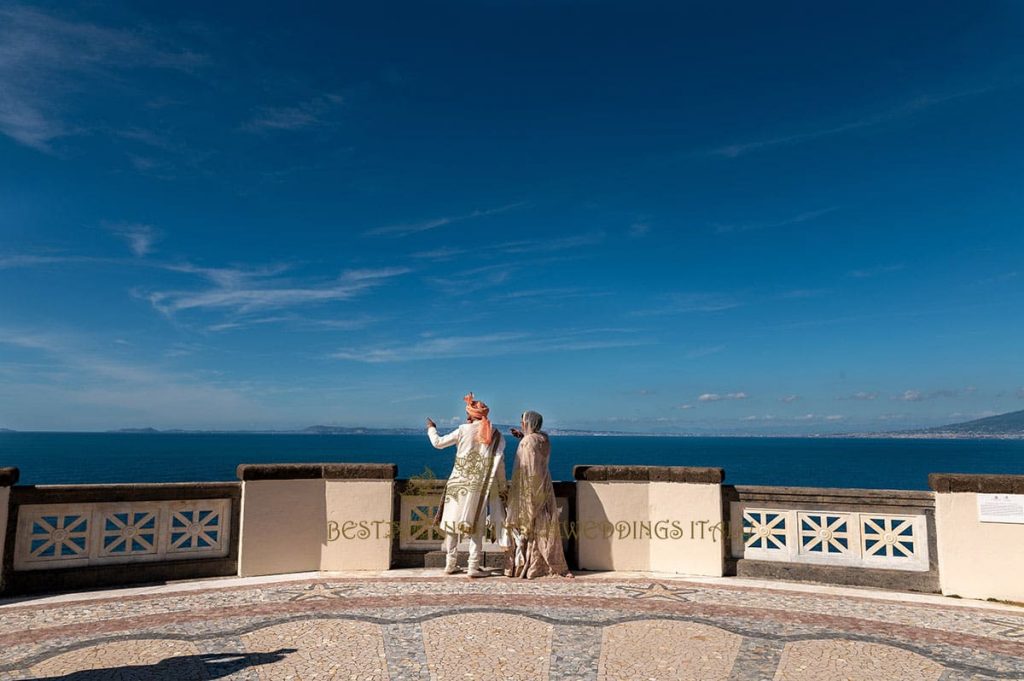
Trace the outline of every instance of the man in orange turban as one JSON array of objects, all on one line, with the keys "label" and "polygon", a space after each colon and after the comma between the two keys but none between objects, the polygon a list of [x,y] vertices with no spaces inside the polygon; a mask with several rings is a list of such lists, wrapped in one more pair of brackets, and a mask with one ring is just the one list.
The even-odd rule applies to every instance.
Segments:
[{"label": "man in orange turban", "polygon": [[[504,505],[500,498],[506,486],[503,436],[490,423],[488,406],[470,393],[464,397],[467,422],[443,437],[438,434],[436,424],[427,418],[428,436],[432,445],[439,449],[456,445],[455,463],[446,485],[439,528],[445,533],[444,548],[447,554],[445,571],[449,575],[460,571],[457,565],[457,549],[460,537],[465,535],[469,540],[469,577],[490,576],[490,572],[481,569],[483,534],[487,524],[498,529],[499,544],[504,546],[510,543],[504,527]],[[488,523],[488,506],[490,510],[490,523]]]}]

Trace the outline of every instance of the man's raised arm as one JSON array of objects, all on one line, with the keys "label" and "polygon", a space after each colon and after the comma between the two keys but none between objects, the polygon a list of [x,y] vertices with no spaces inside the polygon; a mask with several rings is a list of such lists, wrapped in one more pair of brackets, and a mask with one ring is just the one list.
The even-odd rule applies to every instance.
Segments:
[{"label": "man's raised arm", "polygon": [[427,420],[427,431],[428,437],[432,445],[439,450],[457,444],[460,436],[460,430],[457,429],[443,436],[439,436],[436,425],[429,417]]}]

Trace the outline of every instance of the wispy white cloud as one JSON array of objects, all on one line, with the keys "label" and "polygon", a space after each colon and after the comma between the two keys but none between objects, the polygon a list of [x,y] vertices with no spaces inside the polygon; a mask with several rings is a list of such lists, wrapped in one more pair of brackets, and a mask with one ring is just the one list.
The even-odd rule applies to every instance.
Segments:
[{"label": "wispy white cloud", "polygon": [[790,217],[772,221],[759,221],[740,223],[719,224],[715,225],[715,231],[719,233],[742,232],[756,230],[768,229],[809,222],[836,211],[839,207],[829,207],[810,211],[806,211]]},{"label": "wispy white cloud", "polygon": [[0,132],[26,146],[48,153],[53,152],[52,143],[58,138],[78,133],[86,129],[79,123],[68,120],[68,96],[88,87],[91,82],[114,81],[113,73],[140,68],[157,68],[190,70],[206,61],[203,56],[189,50],[161,44],[151,34],[140,31],[126,31],[68,19],[25,6],[15,5],[0,8]]},{"label": "wispy white cloud", "polygon": [[627,234],[632,238],[640,238],[646,236],[651,230],[650,222],[639,220],[630,224],[627,230]]},{"label": "wispy white cloud", "polygon": [[[34,370],[19,383],[7,382],[0,388],[0,400],[10,401],[15,394],[20,402],[67,406],[73,407],[69,419],[82,418],[81,413],[88,411],[95,414],[97,427],[114,427],[128,422],[143,425],[175,419],[180,423],[223,424],[237,419],[269,416],[268,411],[254,401],[245,389],[205,378],[191,373],[173,371],[153,363],[124,360],[125,348],[118,349],[116,357],[102,352],[103,342],[66,331],[42,331],[0,327],[0,344],[33,351],[46,360],[45,370]],[[173,345],[164,356],[174,357]],[[67,428],[70,421],[60,424]]]},{"label": "wispy white cloud", "polygon": [[786,403],[793,403],[799,401],[801,398],[801,396],[796,394],[789,394],[783,396],[779,398],[779,401]]},{"label": "wispy white cloud", "polygon": [[894,396],[890,399],[895,400],[909,402],[917,402],[934,399],[943,398],[954,398],[960,395],[961,391],[954,389],[938,389],[927,392],[914,389],[908,389],[902,393]]},{"label": "wispy white cloud", "polygon": [[321,329],[327,331],[351,331],[364,329],[376,322],[376,318],[364,316],[336,319],[330,319],[312,318],[295,314],[284,314],[271,316],[237,317],[227,321],[207,326],[206,331],[217,333],[227,331],[245,329],[253,326],[278,325],[293,329]]},{"label": "wispy white cloud", "polygon": [[363,234],[369,236],[402,237],[427,231],[451,224],[504,213],[523,206],[525,202],[519,202],[488,209],[479,209],[463,214],[433,218],[417,222],[388,225],[371,229]]},{"label": "wispy white cloud", "polygon": [[332,123],[331,117],[343,106],[344,99],[340,94],[326,93],[289,106],[261,107],[255,110],[252,117],[241,125],[241,129],[246,132],[261,133],[276,131],[294,131],[319,127]]},{"label": "wispy white cloud", "polygon": [[116,234],[126,240],[133,254],[137,257],[144,257],[153,251],[155,242],[161,237],[161,232],[152,225],[137,223],[121,223],[117,224],[108,224],[107,228]]},{"label": "wispy white cloud", "polygon": [[880,394],[876,391],[859,391],[849,395],[841,396],[836,399],[841,400],[868,401],[876,400]]},{"label": "wispy white cloud", "polygon": [[794,289],[782,292],[778,297],[787,300],[808,299],[821,297],[829,293],[829,289]]},{"label": "wispy white cloud", "polygon": [[725,351],[726,345],[716,345],[714,346],[709,346],[693,348],[684,353],[684,357],[687,359],[695,359],[712,355]]},{"label": "wispy white cloud", "polygon": [[329,356],[335,359],[372,363],[388,363],[447,358],[485,357],[542,353],[582,351],[629,347],[651,344],[650,340],[633,338],[628,336],[610,337],[606,329],[565,332],[546,335],[505,331],[479,335],[449,336],[425,336],[411,343],[342,348]]},{"label": "wispy white cloud", "polygon": [[890,264],[888,265],[882,265],[869,268],[852,270],[847,273],[847,276],[853,278],[871,278],[905,269],[905,264]]},{"label": "wispy white cloud", "polygon": [[[414,258],[439,262],[451,261],[471,253],[474,259],[491,259],[498,260],[507,255],[527,255],[555,257],[553,254],[566,251],[581,251],[589,246],[595,246],[605,241],[605,234],[602,230],[592,232],[549,239],[525,239],[517,241],[507,241],[494,244],[474,244],[472,248],[448,246],[412,253]],[[514,264],[508,263],[494,266],[512,268]]]},{"label": "wispy white cloud", "polygon": [[733,294],[712,292],[703,292],[701,293],[679,293],[663,295],[660,299],[660,305],[650,308],[638,310],[632,314],[639,316],[649,316],[694,313],[719,312],[743,306],[743,301]]},{"label": "wispy white cloud", "polygon": [[390,267],[386,268],[352,270],[343,273],[335,280],[320,283],[298,282],[278,276],[288,268],[278,265],[255,269],[235,268],[205,268],[187,264],[167,267],[178,271],[199,274],[214,283],[214,287],[203,290],[159,291],[141,294],[159,311],[169,316],[185,310],[226,310],[241,314],[352,299],[362,292],[379,285],[390,279],[411,272],[408,268]]},{"label": "wispy white cloud", "polygon": [[741,392],[735,392],[722,394],[714,393],[705,393],[698,396],[698,402],[714,402],[726,400],[741,400],[748,399],[749,395],[745,392],[739,391]]},{"label": "wispy white cloud", "polygon": [[85,256],[61,255],[48,255],[16,254],[14,255],[0,256],[0,270],[40,267],[51,265],[59,265],[77,263],[115,263],[120,261],[116,259],[100,258]]},{"label": "wispy white cloud", "polygon": [[743,143],[732,144],[712,150],[710,155],[728,158],[734,158],[750,153],[782,146],[788,146],[862,129],[866,129],[912,116],[938,105],[955,100],[976,96],[995,90],[997,87],[980,87],[944,95],[924,95],[916,97],[891,109],[836,125],[810,129],[805,131]]},{"label": "wispy white cloud", "polygon": [[533,304],[537,302],[556,302],[572,299],[600,298],[613,295],[608,291],[593,290],[579,287],[555,287],[551,288],[516,290],[491,297],[494,302],[512,302],[521,301],[528,304]]},{"label": "wispy white cloud", "polygon": [[847,416],[838,414],[824,414],[808,413],[797,417],[793,420],[802,421],[820,421],[835,422],[845,420]]}]

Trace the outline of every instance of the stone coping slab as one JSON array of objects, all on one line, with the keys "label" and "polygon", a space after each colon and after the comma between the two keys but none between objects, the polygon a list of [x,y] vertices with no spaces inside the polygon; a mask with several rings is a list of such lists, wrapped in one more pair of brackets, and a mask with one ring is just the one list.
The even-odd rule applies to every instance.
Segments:
[{"label": "stone coping slab", "polygon": [[12,486],[17,483],[20,477],[20,472],[18,468],[14,467],[0,467],[0,487],[7,487]]},{"label": "stone coping slab", "polygon": [[299,464],[242,464],[237,467],[237,476],[241,481],[314,479],[337,480],[394,480],[397,474],[397,464],[355,463],[301,463]]},{"label": "stone coping slab", "polygon": [[574,479],[578,481],[626,481],[671,482],[713,484],[720,484],[725,478],[724,469],[711,467],[650,466],[628,465],[624,466],[614,465],[578,465],[573,468]]},{"label": "stone coping slab", "polygon": [[975,474],[933,473],[929,476],[929,485],[932,490],[942,493],[970,492],[996,494],[1024,494],[1024,475],[994,474]]},{"label": "stone coping slab", "polygon": [[196,482],[192,483],[144,483],[19,486],[12,488],[12,502],[19,505],[25,504],[157,501],[211,498],[226,498],[239,499],[241,494],[241,485],[237,482]]}]

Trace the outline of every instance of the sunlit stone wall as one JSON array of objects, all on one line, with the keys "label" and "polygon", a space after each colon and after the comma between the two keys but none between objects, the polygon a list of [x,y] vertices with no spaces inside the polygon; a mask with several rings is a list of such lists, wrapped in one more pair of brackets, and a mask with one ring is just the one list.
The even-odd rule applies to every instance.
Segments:
[{"label": "sunlit stone wall", "polygon": [[397,466],[393,464],[271,464],[238,466],[238,477],[243,481],[242,542],[238,574],[248,576],[316,571],[385,570],[390,568],[394,483]]},{"label": "sunlit stone wall", "polygon": [[936,495],[936,512],[941,587],[943,595],[1024,602],[1024,476],[990,475],[932,474],[928,480]]},{"label": "sunlit stone wall", "polygon": [[575,531],[579,549],[579,568],[586,570],[625,570],[658,571],[721,577],[724,567],[724,546],[728,536],[723,519],[722,488],[723,470],[716,468],[626,466],[577,466],[573,473],[577,483],[577,510]]}]

